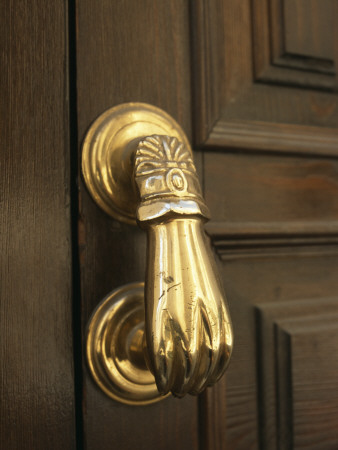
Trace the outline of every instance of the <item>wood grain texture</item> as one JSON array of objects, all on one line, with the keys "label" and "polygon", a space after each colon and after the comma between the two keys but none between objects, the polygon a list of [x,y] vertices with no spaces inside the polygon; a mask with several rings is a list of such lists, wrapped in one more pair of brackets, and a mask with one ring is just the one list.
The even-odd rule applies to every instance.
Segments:
[{"label": "wood grain texture", "polygon": [[296,85],[322,89],[334,89],[337,81],[335,77],[335,63],[337,58],[334,27],[332,22],[337,13],[334,3],[329,0],[322,2],[315,0],[294,3],[289,1],[273,0],[269,1],[263,0],[256,0],[252,3],[253,15],[253,35],[255,63],[255,73],[257,80],[274,84]]},{"label": "wood grain texture", "polygon": [[[316,155],[333,157],[337,157],[338,139],[338,130],[330,128],[322,128],[281,123],[270,123],[251,120],[232,120],[220,119],[214,127],[208,137],[207,146],[234,148],[271,153],[276,152],[280,152],[297,155]],[[326,105],[330,110],[330,104]]]},{"label": "wood grain texture", "polygon": [[[226,382],[222,381],[213,388],[212,399],[226,399],[226,418],[213,413],[221,406],[210,406],[210,414],[214,421],[211,430],[226,426],[226,438],[218,447],[224,449],[256,449],[261,448],[278,449],[276,429],[272,425],[282,404],[275,403],[276,378],[275,365],[276,349],[273,334],[273,317],[276,321],[293,316],[300,319],[326,312],[330,314],[337,310],[337,299],[332,297],[338,288],[336,269],[338,262],[337,252],[330,255],[319,250],[310,256],[302,255],[302,249],[294,249],[287,255],[271,255],[264,258],[257,256],[253,258],[243,256],[239,259],[226,260],[221,264],[224,285],[234,326],[235,343],[233,356],[226,377]],[[262,327],[255,313],[257,307],[271,318]],[[316,363],[309,363],[308,370],[316,370]],[[280,376],[284,373],[281,367]],[[278,315],[271,312],[278,311]],[[333,427],[331,433],[336,432]]]},{"label": "wood grain texture", "polygon": [[[191,397],[178,401],[171,399],[150,407],[134,408],[111,402],[94,384],[85,365],[83,403],[85,447],[90,450],[116,448],[167,449],[260,449],[264,440],[260,396],[261,383],[256,308],[260,304],[330,297],[338,288],[335,268],[338,264],[337,235],[338,212],[337,161],[337,98],[332,93],[306,89],[306,77],[300,78],[300,90],[286,77],[282,81],[290,87],[258,82],[255,78],[255,45],[253,41],[253,13],[251,1],[219,0],[189,2],[176,0],[172,2],[126,0],[122,2],[95,2],[84,0],[77,5],[77,31],[79,144],[91,122],[107,108],[126,101],[145,101],[159,106],[171,113],[191,136],[193,130],[196,143],[204,153],[204,192],[216,223],[213,238],[220,243],[222,261],[220,266],[235,329],[235,348],[228,374],[213,388],[208,390],[199,401]],[[80,184],[80,245],[83,333],[92,310],[110,290],[128,282],[144,279],[145,238],[141,230],[111,220],[95,206],[84,187]],[[189,42],[194,49],[191,60]]]},{"label": "wood grain texture", "polygon": [[1,395],[0,408],[0,448],[8,450],[21,449],[75,449],[75,429],[72,333],[70,204],[69,188],[70,180],[69,167],[67,73],[66,11],[64,2],[57,1],[50,4],[40,1],[13,0],[1,4],[1,124],[2,143],[0,169],[1,214],[0,219],[0,253],[1,257],[0,290],[1,301],[0,314],[1,343],[0,348]]},{"label": "wood grain texture", "polygon": [[[264,422],[270,411],[262,419],[261,410],[265,407],[264,399],[256,394],[266,389],[270,393],[270,381],[261,383],[260,370],[261,349],[257,347],[255,303],[286,301],[292,298],[321,297],[333,294],[337,288],[335,269],[337,265],[337,217],[336,188],[337,126],[338,121],[336,96],[318,89],[332,89],[336,82],[331,66],[323,68],[317,61],[317,73],[306,62],[285,57],[282,42],[284,27],[280,1],[214,1],[193,3],[196,19],[191,26],[196,27],[194,53],[197,88],[194,92],[196,111],[195,140],[204,153],[204,190],[207,203],[211,210],[212,220],[207,229],[223,263],[223,279],[234,323],[235,343],[233,356],[227,376],[203,397],[205,427],[203,435],[205,448],[244,449],[279,448],[277,429]],[[281,398],[273,417],[284,410]],[[312,11],[308,10],[305,20],[311,20]],[[268,357],[270,366],[275,360],[273,354]],[[326,307],[317,301],[318,311]],[[336,41],[332,33],[328,39]]]},{"label": "wood grain texture", "polygon": [[[259,379],[258,383],[261,408],[261,435],[263,445],[268,448],[288,448],[293,445],[293,448],[317,448],[318,443],[323,443],[324,434],[333,436],[337,436],[336,432],[337,414],[334,407],[335,403],[334,388],[329,384],[336,372],[334,350],[330,357],[331,350],[336,346],[334,338],[330,345],[325,344],[325,329],[332,330],[332,324],[336,324],[338,305],[337,298],[311,298],[307,299],[262,303],[257,308],[257,318]],[[330,388],[333,401],[333,408],[327,411],[327,419],[321,420],[318,415],[325,414],[325,404]],[[296,446],[295,439],[308,441],[309,446]],[[303,354],[308,363],[301,362]],[[323,433],[322,439],[315,434]],[[312,356],[308,348],[312,349]],[[329,437],[327,443],[331,442]],[[312,390],[312,394],[307,390]],[[298,423],[300,427],[296,429]]]},{"label": "wood grain texture", "polygon": [[284,44],[285,52],[319,59],[334,60],[336,56],[334,46],[334,0],[300,0],[296,3],[289,0],[285,0],[282,2],[282,13],[284,21]]},{"label": "wood grain texture", "polygon": [[[226,87],[226,85],[221,78],[225,71],[225,58],[218,56],[218,50],[224,41],[225,37],[225,30],[218,18],[224,15],[224,2],[220,1],[216,2],[206,2],[202,0],[197,0],[191,3],[191,21],[192,43],[193,89],[194,113],[193,112],[194,134],[197,143],[205,141],[216,120],[220,117],[222,102],[221,103],[222,94],[220,90]],[[215,22],[222,26],[214,27]]]},{"label": "wood grain texture", "polygon": [[[329,225],[332,220],[336,226],[338,215],[338,162],[334,160],[328,160],[265,155],[230,154],[211,152],[205,154],[205,197],[212,214],[213,221],[245,223],[289,223],[292,231],[292,223],[311,222],[318,228],[318,221]],[[309,226],[304,224],[304,230],[309,233]]]},{"label": "wood grain texture", "polygon": [[[314,68],[312,63],[302,58],[296,60],[281,53],[283,28],[282,10],[279,0],[269,1],[261,0],[237,2],[233,0],[212,0],[205,5],[204,2],[194,2],[193,9],[195,18],[192,24],[194,39],[194,71],[196,88],[194,92],[196,116],[195,136],[196,142],[203,149],[213,146],[246,149],[262,149],[275,152],[299,152],[337,156],[337,136],[331,134],[332,142],[328,144],[325,128],[336,128],[338,120],[337,97],[325,91],[335,90],[337,83],[337,75],[330,64],[329,69],[324,59],[323,68],[321,63]],[[329,33],[327,45],[334,47],[334,62],[337,58],[337,40],[334,33]],[[307,14],[307,21],[315,20],[310,8]],[[338,13],[338,8],[334,3],[332,15],[336,17]],[[280,144],[275,133],[277,126],[281,134]],[[278,44],[274,43],[279,35]],[[309,49],[314,46],[309,42]],[[315,133],[317,138],[311,140]],[[269,142],[273,144],[269,150]]]},{"label": "wood grain texture", "polygon": [[[93,120],[106,109],[123,102],[136,101],[146,102],[161,107],[174,117],[191,137],[190,57],[189,50],[189,5],[187,1],[176,0],[170,2],[129,0],[122,2],[103,1],[99,2],[85,0],[78,3],[77,15],[78,31],[77,54],[79,140],[83,139],[85,131]],[[131,407],[114,402],[103,394],[94,384],[84,364],[84,399],[83,408],[85,437],[85,447],[89,450],[118,448],[123,449],[198,449],[198,407],[196,398],[190,397],[180,401],[170,398],[157,404],[144,407]],[[127,226],[109,218],[95,205],[81,183],[80,231],[83,331],[94,308],[109,291],[123,284],[145,279],[145,234],[136,227]]]},{"label": "wood grain texture", "polygon": [[[333,21],[336,14],[335,7],[335,2],[331,0],[325,0],[321,2],[317,0],[293,2],[277,0],[271,0],[270,5],[270,34],[271,64],[287,68],[300,69],[308,72],[325,74],[330,75],[334,75],[336,71],[335,64],[337,57],[335,31],[333,25]],[[294,72],[295,77],[303,76],[300,73]],[[316,77],[320,81],[324,81],[325,77]],[[269,46],[269,41],[265,43]]]},{"label": "wood grain texture", "polygon": [[291,379],[293,408],[292,415],[293,420],[292,435],[295,449],[335,449],[338,445],[338,408],[337,383],[338,359],[337,355],[338,339],[338,309],[336,303],[336,310],[333,314],[322,309],[317,315],[306,320],[292,321],[288,320],[280,325],[289,338],[290,344]]},{"label": "wood grain texture", "polygon": [[[250,28],[250,17],[249,2],[246,0],[240,3],[235,0],[214,0],[206,2],[202,0],[192,1],[193,66],[194,106],[195,110],[194,121],[194,136],[197,145],[201,146],[206,142],[211,131],[220,118],[224,107],[229,101],[233,102],[237,95],[238,91],[245,91],[252,83],[252,51],[250,38],[246,30]],[[240,28],[235,24],[241,23]]]},{"label": "wood grain texture", "polygon": [[[225,395],[226,391],[225,385],[226,381],[225,376],[217,383],[223,388],[221,389],[210,388],[200,395],[199,402],[199,419],[200,441],[200,448],[203,449],[222,450],[227,440],[227,424],[226,420],[227,408],[227,399]],[[223,395],[219,395],[221,391]]]}]

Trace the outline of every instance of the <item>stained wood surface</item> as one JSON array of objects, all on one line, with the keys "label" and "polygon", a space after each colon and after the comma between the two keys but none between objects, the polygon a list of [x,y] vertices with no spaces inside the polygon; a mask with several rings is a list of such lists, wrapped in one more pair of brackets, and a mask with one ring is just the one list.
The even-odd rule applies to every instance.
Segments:
[{"label": "stained wood surface", "polygon": [[243,224],[256,223],[259,231],[259,224],[272,223],[271,230],[276,223],[286,224],[284,228],[293,227],[293,223],[307,222],[329,224],[338,220],[338,164],[336,160],[289,157],[261,155],[233,154],[215,153],[210,152],[205,155],[205,178],[206,200],[211,210],[215,222],[233,223],[238,222]]},{"label": "stained wood surface", "polygon": [[8,450],[21,449],[75,449],[75,421],[72,334],[71,261],[68,128],[67,69],[66,11],[64,2],[57,1],[47,5],[43,2],[15,1],[1,4],[1,78],[1,120],[0,190],[1,194],[0,239],[1,270],[0,275],[0,328],[1,332],[0,349],[1,394],[0,407],[0,448]]},{"label": "stained wood surface", "polygon": [[[325,20],[317,17],[313,2],[301,3],[305,14],[299,15],[293,5],[293,23],[285,23],[280,0],[244,2],[214,0],[206,4],[194,1],[193,12],[197,17],[191,28],[195,30],[196,112],[195,121],[196,141],[204,153],[204,193],[213,218],[207,229],[222,263],[223,280],[230,306],[235,333],[234,352],[226,378],[204,394],[201,404],[204,409],[202,442],[205,448],[236,449],[251,449],[304,448],[319,448],[322,439],[329,448],[336,445],[336,402],[331,398],[327,422],[319,420],[316,414],[324,413],[325,400],[332,385],[332,373],[323,362],[330,359],[326,336],[319,334],[309,317],[324,316],[328,302],[335,312],[337,307],[337,193],[337,96],[329,92],[337,82],[334,66],[336,40],[330,27],[321,33]],[[275,323],[292,314],[301,323],[307,321],[309,325],[305,335],[291,336],[296,346],[287,347],[281,336],[279,342],[274,332]],[[320,396],[311,393],[311,382],[302,384],[303,369],[300,362],[302,353],[309,356],[314,346],[323,359],[306,363],[307,380],[323,379]],[[259,320],[257,309],[280,307],[280,314],[266,323]],[[288,47],[303,52],[295,58],[285,57],[282,40],[288,32]],[[330,7],[322,15],[337,16],[331,2],[325,2],[320,8]],[[292,371],[285,361],[292,351]],[[309,40],[309,29],[318,31],[320,37],[314,33]],[[306,409],[314,404],[313,416]],[[294,311],[300,303],[299,318]]]},{"label": "stained wood surface", "polygon": [[291,376],[291,393],[293,402],[292,427],[292,436],[295,449],[309,448],[314,449],[335,449],[338,445],[338,406],[337,383],[338,361],[337,353],[338,341],[338,331],[337,327],[338,309],[336,304],[335,314],[323,311],[309,320],[291,321],[281,324],[289,337]]},{"label": "stained wood surface", "polygon": [[[278,449],[281,442],[274,426],[279,418],[285,421],[289,416],[285,414],[281,415],[281,403],[276,400],[279,387],[277,380],[293,383],[289,372],[280,370],[278,377],[275,371],[277,350],[273,331],[274,323],[286,318],[293,318],[303,323],[322,314],[330,314],[337,311],[338,298],[331,296],[336,294],[338,287],[336,272],[338,261],[338,249],[336,245],[335,252],[328,254],[317,249],[316,253],[305,254],[304,249],[288,251],[285,247],[283,252],[276,251],[266,255],[258,251],[254,259],[245,254],[240,258],[230,258],[224,261],[222,273],[233,322],[235,337],[234,353],[225,379],[215,386],[211,398],[226,399],[226,418],[217,414],[218,406],[210,406],[208,420],[213,424],[211,429],[220,432],[226,425],[226,440],[219,441],[215,448],[246,449]],[[325,364],[319,361],[330,360],[333,342],[331,346],[319,345],[315,351],[323,357],[307,364],[307,380],[311,380],[319,370],[322,374],[323,384],[321,389],[326,396],[335,365],[328,371]],[[298,425],[303,423],[303,427],[298,428],[297,439],[306,440],[307,433],[305,429],[308,419],[301,407],[301,402],[307,399],[303,396],[302,384],[298,376],[297,394],[299,399],[296,405],[291,402],[291,409],[296,408]],[[270,319],[262,323],[257,317],[256,312],[258,308],[270,314]],[[306,345],[304,340],[297,349],[298,355],[304,350],[304,354],[308,354],[309,339]],[[331,421],[330,436],[334,436],[336,428],[332,423],[338,419],[336,410]],[[315,327],[308,327],[307,332],[317,337]],[[308,431],[309,435],[322,433],[319,426],[315,430]],[[317,400],[318,412],[322,406],[319,396]],[[294,370],[298,373],[302,372],[300,363]],[[313,448],[305,445],[299,448]],[[323,326],[327,323],[324,317]]]},{"label": "stained wood surface", "polygon": [[[301,448],[297,446],[295,441],[312,441],[311,448],[316,448],[326,435],[328,448],[332,448],[329,443],[332,439],[337,446],[336,424],[338,423],[338,415],[336,411],[337,402],[332,385],[336,370],[336,359],[333,352],[337,341],[333,338],[329,346],[325,337],[326,329],[332,331],[332,325],[336,326],[338,306],[337,298],[312,298],[299,300],[263,302],[257,306],[258,340],[261,355],[259,359],[259,399],[261,406],[262,439],[265,446],[279,446]],[[319,419],[319,415],[326,416],[324,420]],[[331,403],[326,401],[331,394]],[[325,413],[325,403],[329,407]],[[302,361],[303,354],[307,362]]]},{"label": "stained wood surface", "polygon": [[336,56],[334,49],[334,0],[300,0],[295,3],[290,0],[283,1],[283,9],[282,13],[284,20],[284,39],[285,51],[288,53],[321,59],[334,60]]},{"label": "stained wood surface", "polygon": [[[335,17],[337,13],[335,1],[329,0],[320,1],[320,0],[300,1],[296,3],[291,1],[271,0],[269,7],[270,14],[267,9],[265,13],[270,23],[265,23],[265,27],[270,30],[270,42],[261,43],[271,50],[270,60],[272,64],[281,68],[288,73],[289,77],[306,79],[297,70],[301,69],[306,72],[308,82],[317,80],[318,86],[322,84],[325,78],[328,83],[330,77],[322,77],[317,74],[331,75],[331,82],[334,81],[336,53],[336,44],[335,31],[333,26]],[[261,19],[257,15],[257,27]],[[270,64],[267,59],[264,64]],[[294,72],[293,76],[291,70],[287,70],[292,68]],[[274,71],[278,77],[278,70]]]},{"label": "stained wood surface", "polygon": [[[156,405],[138,408],[121,405],[107,398],[93,383],[83,358],[83,420],[80,439],[87,450],[108,449],[273,449],[293,445],[297,448],[337,448],[336,352],[337,276],[338,259],[337,238],[337,98],[330,90],[335,82],[331,66],[325,71],[318,60],[337,57],[329,28],[318,38],[308,38],[309,28],[322,29],[324,21],[310,7],[302,17],[291,17],[284,24],[289,31],[287,47],[317,58],[317,72],[279,55],[278,33],[283,31],[281,18],[268,16],[278,10],[279,0],[272,1],[270,13],[265,2],[177,0],[169,2],[128,0],[121,2],[83,0],[76,5],[76,36],[78,148],[91,122],[104,110],[122,102],[143,101],[157,105],[172,115],[203,150],[195,154],[200,173],[204,159],[204,192],[215,220],[207,228],[220,258],[219,263],[236,333],[234,353],[227,376],[200,398],[170,399]],[[68,76],[67,57],[69,19],[63,3],[43,4],[17,0],[2,6],[1,49],[1,130],[3,141],[0,169],[1,213],[1,315],[1,398],[0,447],[6,449],[75,449],[75,427],[72,331],[69,131]],[[109,291],[125,283],[144,279],[146,241],[142,231],[109,218],[93,202],[79,177],[79,252],[82,310],[75,308],[74,322],[81,320],[83,344],[86,325],[94,308]]]},{"label": "stained wood surface", "polygon": [[[189,50],[189,6],[187,1],[160,2],[131,0],[120,2],[86,0],[78,3],[77,15],[78,31],[77,51],[79,144],[92,121],[106,109],[124,102],[137,101],[146,102],[161,107],[174,117],[191,137],[190,55]],[[170,398],[157,404],[144,407],[133,407],[119,404],[106,397],[94,384],[84,363],[83,369],[84,373],[84,443],[88,450],[119,448],[124,449],[198,449],[198,421],[197,398],[189,397],[181,401]],[[80,242],[81,250],[82,315],[83,331],[94,308],[109,291],[124,284],[145,279],[145,235],[138,228],[122,224],[110,218],[96,206],[81,182],[80,192],[81,198]]]},{"label": "stained wood surface", "polygon": [[335,63],[337,56],[336,51],[337,47],[333,23],[338,11],[335,2],[328,0],[321,1],[315,0],[294,2],[277,0],[265,1],[257,1],[252,2],[254,17],[253,37],[255,61],[255,73],[258,80],[268,83],[303,86],[324,89],[334,89],[337,80],[336,75]]},{"label": "stained wood surface", "polygon": [[[208,146],[215,147],[224,147],[271,153],[280,153],[300,155],[316,155],[333,157],[337,157],[338,139],[338,130],[326,127],[320,128],[313,126],[303,126],[295,125],[290,123],[286,124],[284,122],[285,117],[282,117],[280,122],[275,122],[269,123],[256,120],[234,120],[220,119],[214,127],[208,138]],[[333,103],[329,100],[329,96],[326,95],[319,104],[313,105],[312,108],[325,115],[333,107]],[[311,122],[311,116],[308,112],[311,108],[311,105],[306,102],[301,106],[304,111],[304,116],[308,116],[310,124]],[[287,120],[290,122],[293,118],[289,115]],[[285,90],[284,95],[289,93]]]},{"label": "stained wood surface", "polygon": [[[337,120],[337,96],[326,91],[335,91],[337,84],[337,40],[333,31],[328,26],[323,34],[323,20],[317,20],[316,8],[306,7],[306,16],[295,18],[296,23],[306,23],[305,29],[317,30],[319,37],[313,37],[320,49],[324,48],[321,40],[325,38],[327,48],[333,48],[332,59],[327,60],[325,56],[309,61],[306,55],[317,51],[313,40],[306,40],[307,30],[304,36],[299,30],[299,35],[292,34],[295,47],[299,47],[301,41],[303,54],[296,58],[287,56],[283,50],[283,35],[289,31],[285,27],[280,0],[267,1],[261,0],[237,2],[236,0],[213,0],[209,2],[195,1],[192,6],[193,18],[192,26],[194,51],[195,97],[195,140],[201,147],[214,146],[246,149],[254,148],[259,150],[259,137],[265,136],[269,138],[271,130],[276,124],[283,125],[281,136],[289,135],[287,128],[289,124],[293,135],[297,125],[296,134],[303,137],[303,143],[311,149],[312,143],[311,139],[312,131],[306,141],[306,127],[315,126],[325,142],[325,132],[321,128],[336,128]],[[272,150],[293,152],[299,148],[299,141],[294,149],[291,135],[288,142],[283,138],[283,144],[281,148],[273,144]],[[322,9],[329,8],[323,15],[330,14],[335,21],[338,13],[337,4],[323,1]],[[250,124],[251,120],[258,133],[250,133]],[[317,144],[315,153],[326,154]]]},{"label": "stained wood surface", "polygon": [[[174,116],[198,146],[204,162],[203,183],[206,198],[214,218],[208,229],[220,257],[219,264],[233,319],[235,334],[235,349],[227,376],[198,400],[189,397],[181,401],[170,399],[153,406],[136,408],[121,405],[108,399],[94,384],[84,363],[83,404],[84,445],[89,449],[131,448],[270,449],[278,449],[278,430],[290,425],[279,417],[291,408],[296,407],[298,425],[306,416],[300,405],[305,399],[300,395],[296,405],[284,404],[277,391],[291,386],[291,371],[287,372],[286,386],[277,382],[271,350],[274,343],[273,324],[261,325],[257,311],[265,305],[281,304],[287,311],[290,303],[315,302],[314,314],[322,312],[321,299],[332,299],[337,290],[337,177],[337,98],[329,91],[334,83],[327,73],[305,74],[297,67],[275,67],[271,62],[271,45],[277,29],[271,30],[267,2],[220,0],[188,2],[177,0],[169,3],[156,1],[95,2],[85,0],[77,4],[77,77],[79,146],[90,123],[107,108],[126,101],[145,101],[161,107]],[[109,291],[125,283],[144,279],[145,250],[146,242],[142,231],[109,218],[95,205],[80,180],[80,247],[83,343],[86,324],[93,309]],[[286,353],[284,344],[276,349],[281,361],[279,376],[285,368],[282,363]],[[302,428],[298,428],[300,438],[306,437]],[[268,347],[267,361],[261,356]],[[318,340],[321,350],[326,338]],[[300,338],[298,350],[304,346]]]}]

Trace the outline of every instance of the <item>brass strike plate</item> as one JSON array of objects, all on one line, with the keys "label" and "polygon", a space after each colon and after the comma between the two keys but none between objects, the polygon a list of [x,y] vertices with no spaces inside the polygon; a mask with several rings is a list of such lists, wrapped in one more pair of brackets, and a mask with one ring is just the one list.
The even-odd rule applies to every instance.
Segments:
[{"label": "brass strike plate", "polygon": [[88,190],[98,205],[108,214],[117,220],[136,225],[136,210],[138,198],[136,188],[132,182],[132,154],[141,138],[155,134],[175,137],[185,145],[187,149],[191,151],[189,142],[182,129],[173,118],[160,109],[151,105],[142,103],[126,103],[109,109],[96,119],[88,131],[83,143],[82,158],[82,171]]},{"label": "brass strike plate", "polygon": [[148,368],[145,360],[143,348],[144,320],[144,282],[139,282],[126,285],[110,293],[99,305],[92,315],[87,329],[86,352],[90,371],[95,381],[108,396],[120,402],[131,405],[145,405],[157,402],[167,397],[159,394],[154,377]]}]

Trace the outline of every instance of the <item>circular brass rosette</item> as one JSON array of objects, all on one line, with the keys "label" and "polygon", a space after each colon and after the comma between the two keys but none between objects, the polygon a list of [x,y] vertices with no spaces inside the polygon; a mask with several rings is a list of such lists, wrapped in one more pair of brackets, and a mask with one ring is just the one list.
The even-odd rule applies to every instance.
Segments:
[{"label": "circular brass rosette", "polygon": [[162,110],[154,106],[142,103],[126,103],[112,108],[100,115],[90,127],[83,143],[82,158],[82,170],[87,187],[90,193],[99,206],[108,214],[118,220],[132,224],[136,224],[136,211],[139,200],[135,185],[131,182],[133,170],[132,157],[141,138],[153,135],[167,135],[178,139],[191,155],[191,148],[189,142],[182,129],[175,120]]},{"label": "circular brass rosette", "polygon": [[103,391],[110,397],[120,402],[131,405],[144,405],[157,402],[167,397],[159,394],[154,377],[148,368],[145,359],[144,338],[144,283],[140,282],[126,285],[112,292],[100,303],[90,319],[87,331],[87,359],[93,378]]}]

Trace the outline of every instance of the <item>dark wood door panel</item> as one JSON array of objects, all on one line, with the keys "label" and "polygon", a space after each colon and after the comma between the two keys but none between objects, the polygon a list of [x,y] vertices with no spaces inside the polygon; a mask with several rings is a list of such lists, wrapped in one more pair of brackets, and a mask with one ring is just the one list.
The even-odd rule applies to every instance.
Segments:
[{"label": "dark wood door panel", "polygon": [[290,388],[287,392],[292,397],[292,427],[287,430],[290,434],[295,449],[311,448],[320,450],[321,448],[334,449],[338,447],[338,413],[337,380],[338,363],[337,354],[338,331],[337,329],[338,309],[336,304],[335,312],[325,314],[321,308],[321,313],[315,314],[306,321],[301,320],[283,323],[281,331],[287,340],[287,350],[291,367],[290,376]]},{"label": "dark wood door panel", "polygon": [[[303,57],[309,57],[313,60],[326,60],[327,62],[331,61],[333,67],[336,58],[335,49],[334,21],[335,15],[335,0],[301,0],[296,3],[291,0],[285,0],[283,1],[277,0],[277,6],[281,7],[280,14],[281,18],[284,22],[284,26],[282,32],[285,53],[296,55]],[[312,70],[316,70],[315,61],[313,61]]]},{"label": "dark wood door panel", "polygon": [[[235,339],[234,352],[226,377],[205,394],[204,403],[209,423],[204,435],[211,448],[255,449],[264,448],[268,449],[289,448],[285,442],[293,442],[296,448],[320,448],[320,437],[332,449],[337,443],[337,399],[335,395],[336,371],[336,320],[338,299],[332,296],[338,289],[337,269],[338,261],[338,246],[312,248],[303,246],[298,249],[290,247],[276,248],[265,252],[259,247],[254,254],[224,251],[221,256],[223,278],[234,326]],[[285,362],[285,353],[289,354],[289,359]],[[328,402],[330,388],[334,388]],[[219,408],[225,400],[227,405]],[[323,414],[328,420],[320,419]],[[287,335],[287,342],[281,340]]]},{"label": "dark wood door panel", "polygon": [[75,449],[75,408],[73,358],[70,202],[70,182],[68,108],[67,35],[67,9],[64,1],[55,1],[48,5],[44,2],[10,1],[1,4],[0,48],[1,62],[1,120],[0,202],[1,206],[0,231],[0,298],[0,386],[0,448],[8,450],[17,449],[46,450]]},{"label": "dark wood door panel", "polygon": [[[209,151],[204,156],[205,197],[211,211],[213,221],[207,228],[219,242],[222,238],[222,228],[224,237],[234,238],[235,236],[249,239],[255,237],[286,237],[290,239],[298,237],[315,236],[323,239],[325,234],[337,237],[338,209],[338,161],[329,159],[288,157],[277,155],[260,155],[214,152]],[[232,245],[236,246],[236,241],[232,240]]]},{"label": "dark wood door panel", "polygon": [[262,304],[257,307],[259,357],[259,398],[261,405],[262,440],[266,446],[289,448],[335,448],[338,443],[337,425],[338,421],[338,400],[335,394],[337,377],[337,360],[336,356],[337,338],[338,298],[314,298],[310,299]]},{"label": "dark wood door panel", "polygon": [[257,80],[268,83],[293,85],[316,89],[334,89],[337,84],[336,72],[337,54],[334,20],[337,14],[336,4],[334,0],[316,0],[292,2],[287,0],[256,0],[252,3],[253,21],[253,32],[255,75]]},{"label": "dark wood door panel", "polygon": [[[338,217],[337,152],[337,98],[335,94],[335,54],[320,53],[323,46],[311,41],[303,56],[316,59],[317,69],[309,67],[309,59],[292,57],[281,50],[280,16],[272,15],[281,8],[283,2],[220,0],[187,2],[178,0],[170,3],[156,1],[96,2],[86,0],[79,3],[77,11],[78,32],[77,53],[79,146],[90,123],[107,108],[126,101],[145,101],[161,107],[174,116],[191,137],[194,131],[197,159],[204,162],[204,191],[213,216],[208,230],[222,265],[224,284],[230,303],[235,330],[235,349],[228,375],[198,400],[192,397],[179,401],[172,399],[149,407],[135,408],[114,403],[103,395],[94,384],[84,364],[84,441],[88,449],[117,447],[122,448],[204,448],[259,449],[268,441],[267,448],[276,448],[279,431],[285,426],[291,440],[304,435],[301,423],[293,436],[286,422],[278,422],[278,417],[285,408],[290,408],[299,424],[304,416],[298,372],[286,372],[291,388],[300,396],[291,406],[262,393],[266,386],[275,398],[280,389],[290,389],[276,381],[277,375],[263,375],[261,352],[276,338],[270,333],[263,345],[264,326],[260,325],[259,314],[266,305],[281,305],[287,311],[293,311],[291,304],[330,298],[338,286],[333,268],[337,266]],[[122,284],[144,278],[145,239],[141,231],[110,219],[96,207],[80,182],[82,319],[83,334],[91,312],[106,293]],[[295,330],[294,367],[300,367],[298,349],[304,348],[303,335]],[[288,43],[289,54],[306,43],[302,34]],[[288,367],[282,364],[286,345],[279,345],[281,374]],[[282,342],[292,325],[284,323],[280,338]],[[315,343],[318,336],[312,328],[311,340]],[[265,416],[271,412],[271,421],[265,424]],[[289,20],[287,27],[293,31],[294,25]],[[269,355],[268,365],[275,362]],[[320,19],[314,26],[322,27]]]},{"label": "dark wood door panel", "polygon": [[[126,102],[145,102],[161,107],[173,116],[191,137],[189,25],[189,2],[179,0],[170,2],[129,0],[124,2],[96,2],[86,0],[79,3],[77,13],[78,31],[77,54],[79,134],[79,147],[87,128],[96,117],[109,107]],[[181,401],[170,398],[155,405],[135,407],[119,404],[106,397],[94,384],[84,362],[84,440],[87,449],[135,448],[142,449],[198,449],[198,421],[197,398],[189,396]],[[80,188],[81,204],[81,244],[82,323],[84,332],[90,314],[103,297],[110,291],[126,283],[145,280],[145,235],[138,228],[122,224],[108,217],[95,205],[82,184]]]},{"label": "dark wood door panel", "polygon": [[[330,1],[297,2],[297,7],[287,8],[288,14],[285,19],[283,9],[288,6],[280,0],[259,0],[238,2],[234,0],[213,0],[209,2],[197,1],[193,3],[194,71],[196,78],[194,94],[196,110],[196,143],[205,149],[210,146],[296,153],[305,152],[337,156],[338,133],[327,129],[335,128],[338,120],[337,98],[335,94],[337,83],[337,41],[334,27],[325,22],[325,17],[337,18],[338,10],[336,2]],[[319,4],[323,12],[319,18],[316,14]],[[291,53],[285,51],[285,36]],[[331,145],[327,143],[328,132],[331,138]],[[294,22],[288,20],[289,14],[293,16]],[[300,55],[291,52],[303,51]],[[313,39],[307,39],[309,33]]]},{"label": "dark wood door panel", "polygon": [[[333,0],[301,0],[295,4],[287,0],[226,0],[194,1],[126,0],[122,2],[85,0],[67,5],[59,1],[51,3],[16,1],[2,7],[1,51],[3,74],[1,78],[3,146],[0,183],[3,196],[1,221],[1,364],[2,382],[0,448],[55,449],[76,447],[74,392],[72,314],[81,312],[72,306],[70,199],[69,78],[77,93],[76,104],[79,158],[82,139],[93,120],[106,109],[123,102],[142,101],[157,105],[172,115],[195,141],[197,165],[203,176],[204,193],[214,218],[207,228],[216,252],[234,323],[235,348],[228,374],[199,398],[169,399],[155,405],[138,408],[119,404],[106,397],[93,383],[83,358],[83,397],[78,444],[87,449],[218,449],[337,448],[337,360],[338,225],[337,44],[334,27],[338,4]],[[142,231],[109,218],[93,202],[79,177],[79,252],[80,270],[82,343],[91,312],[108,292],[122,284],[144,279],[146,242]],[[76,76],[68,66],[69,29],[77,22],[69,52],[76,51]]]}]

